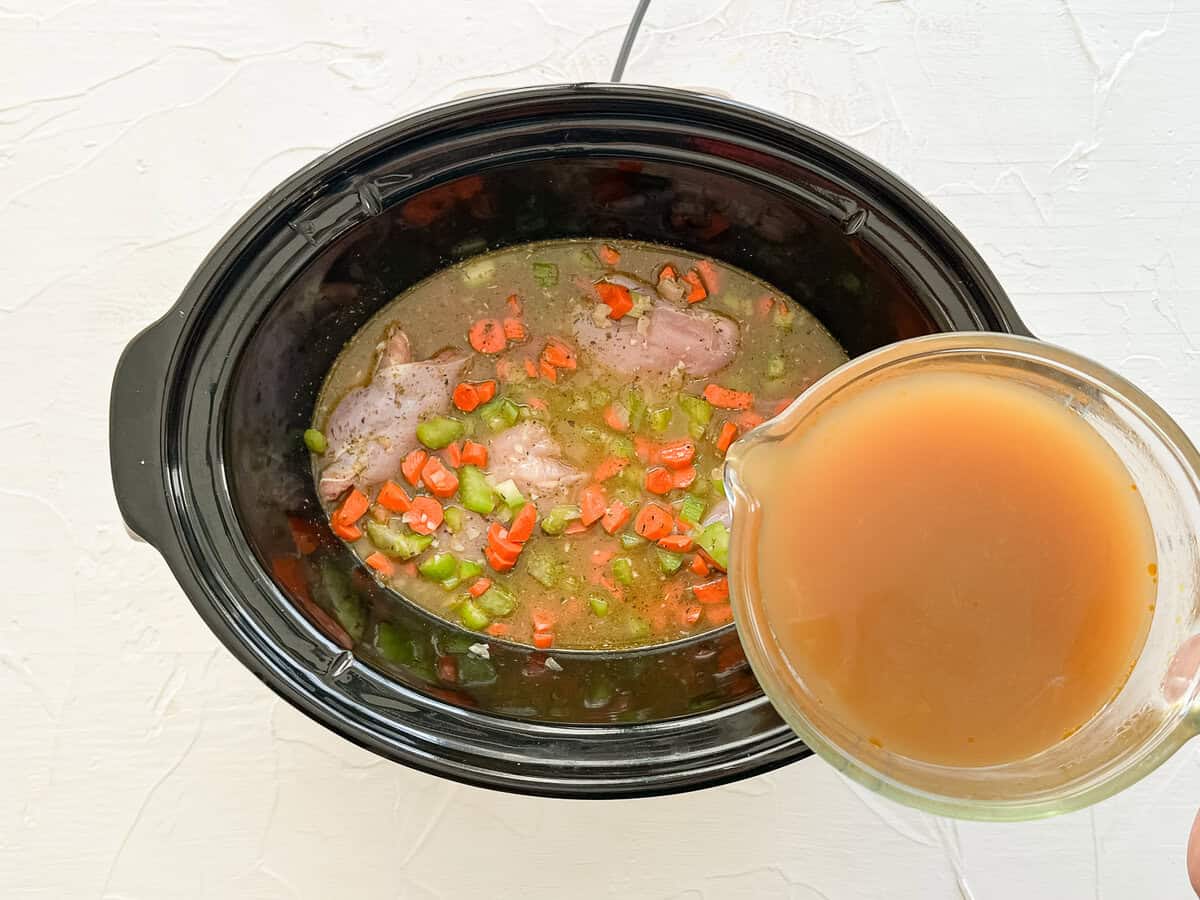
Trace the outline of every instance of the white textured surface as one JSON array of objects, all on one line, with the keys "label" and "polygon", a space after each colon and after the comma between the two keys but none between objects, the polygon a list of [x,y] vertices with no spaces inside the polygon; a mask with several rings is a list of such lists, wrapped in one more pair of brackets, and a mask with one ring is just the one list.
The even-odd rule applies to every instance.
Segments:
[{"label": "white textured surface", "polygon": [[[0,891],[5,897],[220,898],[412,897],[849,898],[1184,898],[1183,843],[1200,794],[1200,757],[1191,745],[1139,787],[1090,811],[1040,823],[996,827],[940,822],[863,794],[814,760],[738,785],[668,799],[586,804],[525,799],[459,787],[382,762],[325,732],[276,699],[217,646],[152,550],[126,540],[109,487],[105,423],[110,374],[123,343],[169,305],[205,252],[247,206],[284,176],[326,149],[384,120],[469,90],[606,77],[633,0],[403,0],[399,2],[6,0],[0,8],[0,456]],[[1094,2],[654,0],[627,80],[716,87],[834,134],[883,161],[934,199],[979,247],[1036,333],[1094,356],[1134,378],[1200,438],[1200,115],[1200,10],[1159,0]]]}]

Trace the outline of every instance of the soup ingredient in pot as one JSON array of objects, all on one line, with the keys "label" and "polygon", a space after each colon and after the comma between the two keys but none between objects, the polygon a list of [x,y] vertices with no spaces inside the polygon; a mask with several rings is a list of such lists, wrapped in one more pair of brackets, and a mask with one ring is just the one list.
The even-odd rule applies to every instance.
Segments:
[{"label": "soup ingredient in pot", "polygon": [[413,362],[408,337],[401,329],[392,329],[383,342],[375,370],[368,384],[354,389],[343,398],[329,419],[322,434],[326,445],[318,490],[323,499],[332,500],[352,486],[367,487],[380,483],[395,474],[406,454],[418,444],[417,426],[424,420],[449,408],[452,390],[468,360],[464,352],[449,351],[422,362]]},{"label": "soup ingredient in pot", "polygon": [[833,402],[812,424],[780,442],[748,448],[739,472],[747,491],[761,501],[756,568],[767,621],[804,688],[845,728],[891,752],[929,763],[963,766],[997,765],[1034,755],[1081,727],[1120,690],[1147,634],[1155,595],[1155,549],[1148,516],[1130,475],[1112,449],[1079,416],[1025,386],[971,373],[917,373],[882,379]]},{"label": "soup ingredient in pot", "polygon": [[721,484],[721,463],[733,439],[775,413],[813,381],[847,358],[812,315],[742,271],[674,250],[626,242],[558,241],[505,249],[438,272],[386,306],[346,345],[325,382],[306,442],[333,532],[349,544],[376,580],[430,611],[468,629],[547,650],[621,648],[672,640],[724,625],[731,620],[727,580],[729,522]]}]

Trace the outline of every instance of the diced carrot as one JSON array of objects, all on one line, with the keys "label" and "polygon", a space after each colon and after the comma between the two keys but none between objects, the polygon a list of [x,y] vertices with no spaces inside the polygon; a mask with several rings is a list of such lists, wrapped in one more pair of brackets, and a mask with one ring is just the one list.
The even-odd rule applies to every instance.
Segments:
[{"label": "diced carrot", "polygon": [[475,322],[470,328],[468,337],[471,347],[481,354],[496,354],[504,350],[507,344],[502,324],[500,320],[492,318],[484,318]]},{"label": "diced carrot", "polygon": [[693,559],[690,565],[691,571],[700,576],[705,577],[710,574],[711,570],[702,556],[696,555]]},{"label": "diced carrot", "polygon": [[524,325],[519,319],[510,317],[504,319],[502,323],[503,331],[507,340],[517,342],[524,340],[527,336],[527,332]]},{"label": "diced carrot", "polygon": [[695,303],[703,300],[707,298],[708,292],[705,287],[698,272],[691,270],[683,276],[683,280],[690,286],[690,290],[685,299],[690,303]]},{"label": "diced carrot", "polygon": [[590,484],[582,491],[580,499],[581,514],[581,521],[583,525],[588,526],[603,518],[607,511],[607,500],[603,488],[597,484]]},{"label": "diced carrot", "polygon": [[484,549],[485,558],[492,569],[498,572],[506,572],[512,569],[516,562],[503,559],[489,546]]},{"label": "diced carrot", "polygon": [[614,500],[610,505],[605,515],[601,521],[602,528],[609,534],[613,534],[628,522],[631,514],[629,509],[625,504],[618,500]]},{"label": "diced carrot", "polygon": [[534,396],[526,397],[525,404],[531,408],[544,412],[548,411],[549,407],[546,401],[540,397]]},{"label": "diced carrot", "polygon": [[716,447],[722,454],[726,453],[729,448],[738,435],[738,427],[732,422],[726,421],[722,426],[716,442]]},{"label": "diced carrot", "polygon": [[619,457],[607,457],[596,469],[594,477],[597,482],[601,482],[605,481],[619,473],[628,465],[628,461]]},{"label": "diced carrot", "polygon": [[697,475],[696,470],[694,466],[689,465],[686,467],[672,471],[672,486],[677,489],[684,489],[691,485],[694,481]]},{"label": "diced carrot", "polygon": [[410,452],[403,460],[401,466],[402,473],[407,481],[414,486],[418,485],[420,478],[420,474],[428,458],[428,453],[423,449],[418,448]]},{"label": "diced carrot", "polygon": [[696,527],[694,524],[676,516],[675,523],[676,532],[677,531],[682,534],[686,534],[692,532]]},{"label": "diced carrot", "polygon": [[423,482],[428,490],[437,497],[446,498],[452,497],[458,489],[459,480],[456,474],[445,466],[441,459],[431,455],[422,469],[421,476]]},{"label": "diced carrot", "polygon": [[731,607],[729,603],[722,603],[720,604],[710,605],[705,608],[706,618],[715,625],[725,624],[733,620],[733,615]]},{"label": "diced carrot", "polygon": [[614,266],[619,264],[621,256],[617,250],[606,244],[600,246],[597,252],[598,257],[603,264],[610,266]]},{"label": "diced carrot", "polygon": [[521,553],[523,548],[522,544],[509,539],[509,533],[498,523],[494,522],[488,532],[488,546],[502,561],[514,564]]},{"label": "diced carrot", "polygon": [[683,615],[683,621],[689,626],[697,623],[703,610],[701,606],[696,605],[692,605],[685,608]]},{"label": "diced carrot", "polygon": [[521,301],[517,294],[512,294],[507,297],[506,302],[509,308],[511,315],[515,317],[522,315],[523,309]]},{"label": "diced carrot", "polygon": [[457,441],[445,447],[447,457],[450,467],[456,469],[462,466],[462,450],[461,446]]},{"label": "diced carrot", "polygon": [[576,520],[569,523],[564,529],[564,534],[569,535],[579,534],[587,531],[588,527],[578,520]]},{"label": "diced carrot", "polygon": [[478,395],[478,390],[474,385],[464,382],[457,385],[454,389],[452,396],[452,400],[456,408],[466,412],[471,412],[480,405],[481,401]]},{"label": "diced carrot", "polygon": [[533,609],[531,612],[531,618],[535,632],[547,632],[551,631],[555,623],[555,618],[549,611],[542,609]]},{"label": "diced carrot", "polygon": [[689,465],[694,458],[696,449],[693,441],[686,438],[663,443],[657,449],[657,459],[665,466],[676,469],[680,469]]},{"label": "diced carrot", "polygon": [[485,445],[473,441],[467,440],[463,446],[461,454],[461,460],[464,465],[473,465],[482,468],[486,468],[488,461],[488,451]]},{"label": "diced carrot", "polygon": [[556,383],[558,376],[557,369],[551,363],[544,359],[539,362],[539,371],[541,376],[552,383]]},{"label": "diced carrot", "polygon": [[750,393],[726,388],[711,382],[705,387],[704,398],[711,404],[716,407],[728,409],[749,410],[753,404],[754,396]]},{"label": "diced carrot", "polygon": [[494,622],[486,627],[485,631],[490,635],[496,637],[503,637],[508,635],[510,629],[507,623],[499,622]]},{"label": "diced carrot", "polygon": [[408,510],[411,504],[411,499],[402,487],[389,479],[380,490],[376,500],[378,504],[393,512],[402,513]]},{"label": "diced carrot", "polygon": [[477,394],[481,403],[485,403],[491,400],[495,397],[497,389],[497,383],[493,380],[485,380],[487,381],[478,382],[474,384]]},{"label": "diced carrot", "polygon": [[691,587],[697,600],[704,604],[719,603],[726,601],[729,596],[728,579],[723,576]]},{"label": "diced carrot", "polygon": [[608,404],[603,411],[603,417],[606,424],[611,428],[619,432],[626,432],[629,428],[629,410],[620,402]]},{"label": "diced carrot", "polygon": [[686,535],[668,535],[658,540],[658,546],[673,552],[682,553],[690,551],[693,546],[693,542],[691,538]]},{"label": "diced carrot", "polygon": [[766,295],[759,298],[755,303],[755,308],[759,317],[765,319],[769,316],[775,303],[775,298],[771,295]]},{"label": "diced carrot", "polygon": [[593,565],[601,566],[605,565],[613,559],[616,555],[616,551],[610,548],[607,549],[601,548],[593,550],[591,557],[591,561]]},{"label": "diced carrot", "polygon": [[605,282],[599,282],[594,286],[602,302],[609,307],[608,319],[619,320],[633,309],[633,303],[629,289],[623,286]]},{"label": "diced carrot", "polygon": [[310,520],[297,516],[289,516],[288,521],[293,541],[300,555],[309,555],[319,548],[320,538],[315,525]]},{"label": "diced carrot", "polygon": [[349,542],[356,541],[362,537],[362,531],[354,524],[341,522],[333,519],[330,524],[332,529],[337,536]]},{"label": "diced carrot", "polygon": [[365,563],[370,567],[386,577],[392,576],[395,571],[395,566],[389,558],[380,552],[376,551],[365,558]]},{"label": "diced carrot", "polygon": [[574,350],[563,341],[557,338],[550,338],[542,352],[542,358],[557,368],[577,369],[577,360]]},{"label": "diced carrot", "polygon": [[696,266],[703,285],[707,290],[709,294],[714,294],[718,292],[720,288],[721,280],[720,272],[712,261],[706,259],[698,262]]},{"label": "diced carrot", "polygon": [[363,492],[354,487],[349,493],[334,513],[332,519],[338,523],[345,525],[353,525],[365,514],[369,506],[369,500]]},{"label": "diced carrot", "polygon": [[403,520],[412,530],[425,535],[433,534],[442,523],[444,519],[444,513],[441,505],[435,498],[420,496],[413,499],[409,510],[403,514]]},{"label": "diced carrot", "polygon": [[752,410],[748,410],[741,413],[739,417],[739,421],[742,426],[747,429],[751,429],[756,427],[764,422],[765,418]]},{"label": "diced carrot", "polygon": [[673,476],[668,469],[656,466],[647,470],[645,477],[645,488],[652,493],[660,495],[668,493],[673,487]]},{"label": "diced carrot", "polygon": [[472,598],[477,598],[487,591],[492,586],[492,580],[487,577],[480,577],[467,589]]},{"label": "diced carrot", "polygon": [[532,643],[537,649],[549,649],[553,644],[554,640],[554,636],[552,632],[538,632],[533,635]]},{"label": "diced carrot", "polygon": [[527,375],[532,379],[536,379],[538,376],[538,368],[533,359],[527,357],[524,361],[524,368]]},{"label": "diced carrot", "polygon": [[656,503],[647,503],[639,512],[635,520],[634,528],[639,535],[648,540],[657,540],[670,534],[673,528],[674,519],[669,510]]},{"label": "diced carrot", "polygon": [[669,279],[674,279],[678,277],[677,271],[672,264],[665,264],[660,270],[657,277],[658,281]]},{"label": "diced carrot", "polygon": [[514,519],[509,529],[508,539],[519,543],[523,543],[528,540],[532,533],[537,520],[537,511],[535,505],[531,502],[525,504]]},{"label": "diced carrot", "polygon": [[697,547],[697,553],[702,556],[705,563],[711,568],[721,572],[725,572],[725,568],[720,564],[702,548]]}]

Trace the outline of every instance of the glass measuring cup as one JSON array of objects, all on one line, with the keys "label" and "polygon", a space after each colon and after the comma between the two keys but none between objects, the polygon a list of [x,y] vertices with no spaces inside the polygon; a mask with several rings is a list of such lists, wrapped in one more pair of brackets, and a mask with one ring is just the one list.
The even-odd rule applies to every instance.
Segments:
[{"label": "glass measuring cup", "polygon": [[[1150,398],[1120,376],[1066,350],[1031,339],[990,333],[949,333],[906,340],[856,358],[816,383],[781,415],[747,435],[729,450],[724,477],[733,508],[730,574],[731,597],[739,634],[752,668],[776,709],[817,754],[860,783],[900,802],[935,813],[975,819],[1016,820],[1062,813],[1101,800],[1149,773],[1200,729],[1200,454],[1176,424]],[[1027,758],[999,765],[971,767],[933,764],[894,753],[855,733],[815,696],[784,654],[768,619],[755,563],[764,499],[749,495],[740,475],[749,452],[793,434],[848,391],[869,387],[893,376],[919,371],[982,373],[1025,385],[1060,403],[1091,426],[1118,455],[1139,488],[1155,537],[1158,571],[1155,608],[1146,640],[1122,689],[1092,719],[1065,739]],[[1020,722],[996,722],[996,728],[1020,728]]]}]

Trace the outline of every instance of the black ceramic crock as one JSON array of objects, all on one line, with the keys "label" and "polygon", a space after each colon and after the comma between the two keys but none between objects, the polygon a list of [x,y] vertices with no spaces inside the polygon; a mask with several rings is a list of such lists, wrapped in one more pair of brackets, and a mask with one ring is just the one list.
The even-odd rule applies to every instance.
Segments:
[{"label": "black ceramic crock", "polygon": [[[570,85],[505,92],[454,103],[388,124],[326,155],[285,181],[254,207],[213,249],[170,312],[131,341],[116,370],[111,403],[110,446],[116,495],[128,527],[159,549],[196,609],[231,652],[282,697],[327,727],[384,757],[474,785],[565,798],[637,796],[697,789],[763,772],[809,754],[760,694],[732,628],[656,648],[619,653],[541,652],[492,641],[484,659],[478,639],[379,589],[322,523],[301,438],[324,374],[345,341],[384,303],[418,280],[459,259],[509,244],[560,237],[630,238],[674,245],[743,267],[812,309],[852,355],[919,333],[979,329],[1027,333],[995,279],[962,235],[912,189],[875,163],[820,133],[743,105],[674,90],[620,85]],[[331,607],[331,584],[355,603],[352,610]],[[306,535],[310,552],[298,552],[295,534]]]}]

